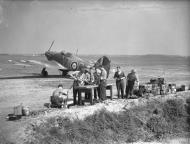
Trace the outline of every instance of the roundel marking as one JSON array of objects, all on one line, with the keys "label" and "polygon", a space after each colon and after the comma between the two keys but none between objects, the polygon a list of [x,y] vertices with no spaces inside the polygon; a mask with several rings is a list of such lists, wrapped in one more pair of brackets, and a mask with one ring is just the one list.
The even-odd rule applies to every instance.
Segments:
[{"label": "roundel marking", "polygon": [[76,70],[77,68],[77,63],[76,62],[72,62],[71,65],[72,70]]}]

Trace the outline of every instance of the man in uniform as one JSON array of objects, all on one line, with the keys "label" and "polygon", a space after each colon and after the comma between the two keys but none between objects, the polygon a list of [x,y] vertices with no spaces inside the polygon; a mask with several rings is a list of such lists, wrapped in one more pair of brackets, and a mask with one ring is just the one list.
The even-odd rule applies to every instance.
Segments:
[{"label": "man in uniform", "polygon": [[106,88],[107,82],[106,81],[107,77],[107,73],[103,66],[100,67],[101,72],[100,77],[100,82],[99,86],[100,94],[100,100],[102,101],[106,100]]},{"label": "man in uniform", "polygon": [[125,83],[124,78],[125,80],[125,75],[123,71],[121,71],[120,66],[117,66],[117,70],[114,75],[114,77],[116,80],[116,85],[118,94],[118,98],[120,98],[120,90],[121,92],[121,97],[123,100],[124,96]]},{"label": "man in uniform", "polygon": [[132,96],[133,95],[133,91],[135,82],[137,82],[137,84],[139,84],[138,75],[137,77],[136,70],[132,69],[131,71],[132,72],[127,75],[127,81],[126,92],[126,96],[128,99],[129,95]]},{"label": "man in uniform", "polygon": [[63,89],[63,85],[61,84],[59,84],[57,89],[54,90],[52,95],[50,99],[51,103],[51,106],[57,108],[61,108],[65,105],[63,104],[66,104],[66,98],[64,99],[63,97],[67,95],[64,91]]},{"label": "man in uniform", "polygon": [[[81,71],[77,71],[71,74],[71,78],[72,76],[74,78],[73,87],[73,91],[74,105],[76,105],[77,104],[76,99],[76,98],[78,94],[78,90],[76,88],[77,86],[81,86],[84,85],[85,76],[84,71],[84,69],[79,70]],[[81,104],[82,102],[80,98],[78,100],[78,104]]]},{"label": "man in uniform", "polygon": [[[94,83],[95,85],[99,85],[100,83],[100,78],[101,70],[97,68],[96,70],[95,68],[95,71],[93,75],[94,75]],[[99,99],[100,99],[99,95],[100,96],[99,92],[100,93],[99,87],[98,87],[94,89],[94,97],[97,101],[97,95]]]},{"label": "man in uniform", "polygon": [[43,77],[47,77],[48,75],[48,71],[47,73],[46,67],[44,67],[41,72],[41,74]]}]

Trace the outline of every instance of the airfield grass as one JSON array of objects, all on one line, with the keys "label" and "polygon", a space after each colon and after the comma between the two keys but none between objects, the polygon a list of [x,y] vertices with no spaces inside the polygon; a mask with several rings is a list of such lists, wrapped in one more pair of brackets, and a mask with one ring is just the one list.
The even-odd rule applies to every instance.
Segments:
[{"label": "airfield grass", "polygon": [[77,144],[82,143],[102,144],[113,143],[127,143],[141,141],[148,141],[161,140],[167,137],[174,136],[183,136],[190,133],[190,103],[186,103],[181,99],[170,99],[162,103],[158,101],[148,103],[146,106],[138,107],[138,106],[132,109],[124,109],[124,111],[117,113],[110,112],[105,109],[96,112],[92,115],[87,117],[83,120],[75,119],[77,120],[72,121],[67,118],[59,116],[59,117],[50,118],[45,122],[39,125],[33,126],[33,138],[26,142],[29,143],[38,143],[42,144],[51,143]]}]

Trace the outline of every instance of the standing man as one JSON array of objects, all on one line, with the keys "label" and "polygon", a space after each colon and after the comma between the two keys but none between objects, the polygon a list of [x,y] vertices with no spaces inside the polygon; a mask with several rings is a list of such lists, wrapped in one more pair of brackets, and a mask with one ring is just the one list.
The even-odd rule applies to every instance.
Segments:
[{"label": "standing man", "polygon": [[[84,75],[85,73],[84,85],[90,85],[91,83],[91,73],[86,69],[85,70],[85,71]],[[90,97],[90,91],[86,91],[85,94],[85,99],[89,99]]]},{"label": "standing man", "polygon": [[139,86],[139,82],[138,77],[136,73],[136,70],[132,69],[131,71],[132,72],[127,75],[127,81],[126,92],[126,96],[128,99],[129,95],[132,96],[133,95],[133,91],[135,82],[137,82]]},{"label": "standing man", "polygon": [[106,88],[107,82],[106,81],[107,77],[107,73],[103,66],[100,66],[101,73],[100,76],[100,82],[99,86],[100,94],[100,100],[102,101],[106,100]]},{"label": "standing man", "polygon": [[[73,87],[73,93],[74,105],[76,105],[77,104],[76,99],[76,98],[78,94],[78,89],[76,89],[77,86],[81,86],[84,85],[85,74],[84,73],[84,69],[81,69],[81,71],[77,71],[71,74],[71,78],[72,76],[74,78]],[[78,100],[78,104],[81,104],[82,102],[80,98]]]},{"label": "standing man", "polygon": [[[94,75],[94,83],[95,85],[99,85],[100,83],[100,78],[101,70],[99,69],[95,69],[95,71],[93,75]],[[99,95],[100,91],[98,86],[97,88],[94,89],[94,98],[97,99],[97,95],[100,100],[100,93]]]},{"label": "standing man", "polygon": [[124,78],[125,80],[125,75],[123,71],[121,71],[120,66],[117,66],[117,70],[114,75],[114,77],[116,80],[116,85],[118,94],[118,98],[120,98],[120,90],[121,92],[121,97],[123,100],[124,96],[125,83]]}]

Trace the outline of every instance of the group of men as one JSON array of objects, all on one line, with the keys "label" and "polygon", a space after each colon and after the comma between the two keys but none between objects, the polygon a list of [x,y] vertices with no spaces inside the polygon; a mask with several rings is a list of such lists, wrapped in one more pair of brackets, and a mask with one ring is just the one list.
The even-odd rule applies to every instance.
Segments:
[{"label": "group of men", "polygon": [[[103,66],[100,66],[100,67],[93,69],[87,69],[83,68],[79,71],[77,71],[73,72],[70,76],[74,79],[73,84],[73,93],[74,105],[77,104],[81,105],[82,103],[82,101],[78,99],[78,104],[76,98],[78,94],[79,96],[79,91],[77,88],[78,86],[91,85],[98,85],[98,86],[94,91],[94,96],[96,100],[98,100],[97,97],[98,95],[99,101],[104,101],[106,98],[106,89],[107,81],[106,83],[107,77],[107,72]],[[52,107],[56,107],[61,108],[64,106],[62,105],[66,105],[66,97],[69,95],[64,92],[63,91],[63,85],[58,85],[58,88],[55,90],[54,91],[50,99]],[[90,92],[86,92],[85,95],[85,99],[88,99],[90,95]],[[65,98],[63,98],[64,96]]]},{"label": "group of men", "polygon": [[[78,89],[77,88],[78,86],[91,85],[98,85],[98,88],[95,88],[94,95],[94,96],[97,101],[97,96],[98,96],[100,101],[104,101],[106,98],[106,88],[107,82],[106,84],[107,75],[107,71],[103,68],[105,67],[101,66],[100,67],[93,70],[94,69],[90,69],[89,71],[86,69],[82,69],[78,72],[73,73],[73,74],[70,76],[74,78],[73,87],[74,104],[77,104],[76,97],[79,93]],[[90,94],[90,93],[86,92],[85,94],[85,98],[88,99]],[[81,102],[83,101],[78,101],[79,104],[83,103]]]},{"label": "group of men", "polygon": [[[136,81],[138,86],[139,85],[139,81],[138,77],[136,73],[136,70],[132,69],[130,73],[127,76],[127,78],[124,73],[121,69],[120,66],[117,66],[117,70],[114,75],[114,77],[116,80],[116,84],[118,96],[118,98],[128,98],[132,96],[133,94],[133,92],[135,83]],[[125,95],[124,96],[124,91],[127,94]],[[120,94],[121,92],[121,96]]]},{"label": "group of men", "polygon": [[[106,100],[106,93],[107,79],[108,75],[107,72],[103,66],[100,66],[100,67],[93,69],[89,69],[89,70],[84,68],[71,74],[71,77],[74,79],[73,84],[73,93],[74,105],[77,104],[81,105],[83,101],[78,99],[78,104],[76,98],[79,94],[79,90],[77,88],[78,86],[91,85],[98,85],[98,86],[94,91],[94,96],[95,100],[102,101]],[[129,98],[129,96],[132,96],[135,82],[139,83],[138,82],[138,75],[137,77],[136,72],[133,68],[131,71],[126,77],[124,73],[118,65],[117,70],[114,75],[114,77],[116,80],[116,85],[118,94],[118,98],[125,98],[125,94],[124,94],[126,91],[126,98]],[[53,93],[51,97],[51,104],[56,107],[60,108],[67,103],[66,102],[66,97],[68,97],[68,93],[64,92],[63,89],[63,85],[58,85],[58,87]],[[90,92],[86,92],[85,95],[85,99],[88,99],[90,95]],[[97,98],[98,95],[98,100]],[[121,92],[121,96],[120,94]]]}]

